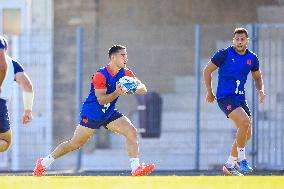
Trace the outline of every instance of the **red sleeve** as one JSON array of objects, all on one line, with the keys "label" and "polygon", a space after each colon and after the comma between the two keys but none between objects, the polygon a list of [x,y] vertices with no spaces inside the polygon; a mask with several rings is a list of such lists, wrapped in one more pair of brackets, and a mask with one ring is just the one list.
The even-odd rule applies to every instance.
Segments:
[{"label": "red sleeve", "polygon": [[106,79],[102,73],[100,72],[96,72],[93,76],[92,81],[95,89],[106,89]]},{"label": "red sleeve", "polygon": [[134,77],[135,78],[136,77],[133,72],[129,69],[125,69],[125,75],[130,77]]}]

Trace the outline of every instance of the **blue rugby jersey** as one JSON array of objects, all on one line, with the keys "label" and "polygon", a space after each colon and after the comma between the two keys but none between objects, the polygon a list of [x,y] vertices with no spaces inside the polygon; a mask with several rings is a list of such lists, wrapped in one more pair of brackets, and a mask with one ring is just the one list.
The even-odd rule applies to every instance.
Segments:
[{"label": "blue rugby jersey", "polygon": [[[92,81],[90,91],[88,96],[83,104],[80,115],[82,116],[80,117],[86,117],[90,119],[95,121],[104,120],[108,119],[114,112],[116,109],[115,105],[117,101],[118,98],[109,103],[104,105],[100,105],[95,94],[95,88],[93,83]],[[106,80],[106,90],[107,88],[106,94],[108,94],[113,93],[116,89],[116,82],[122,77],[126,75],[127,75],[124,68],[121,68],[117,74],[116,75],[112,75],[108,72],[107,67],[102,67],[104,68],[100,68],[97,72],[101,72],[105,78]]]},{"label": "blue rugby jersey", "polygon": [[257,55],[251,51],[247,49],[245,54],[243,55],[238,54],[234,49],[233,46],[231,46],[225,49],[222,49],[215,54],[211,59],[212,63],[219,67],[218,74],[219,72],[218,80],[218,84],[216,97],[219,99],[225,98],[231,96],[238,100],[242,101],[246,100],[245,93],[245,85],[248,75],[250,71],[254,72],[259,70],[259,61]]}]

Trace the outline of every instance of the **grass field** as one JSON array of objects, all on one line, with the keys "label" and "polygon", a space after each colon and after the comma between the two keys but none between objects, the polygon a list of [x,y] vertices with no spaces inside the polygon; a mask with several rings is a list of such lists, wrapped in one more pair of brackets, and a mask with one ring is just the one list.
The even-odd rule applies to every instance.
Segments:
[{"label": "grass field", "polygon": [[83,189],[87,188],[98,189],[166,189],[284,189],[284,177],[280,176],[260,176],[238,177],[216,176],[152,176],[144,177],[112,176],[47,176],[39,178],[28,176],[0,176],[0,188],[3,189],[71,189]]}]

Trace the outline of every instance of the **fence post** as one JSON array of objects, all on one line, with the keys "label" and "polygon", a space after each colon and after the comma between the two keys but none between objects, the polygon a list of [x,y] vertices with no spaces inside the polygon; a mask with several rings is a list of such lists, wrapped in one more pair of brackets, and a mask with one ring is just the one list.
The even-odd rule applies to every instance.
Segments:
[{"label": "fence post", "polygon": [[200,155],[200,99],[201,93],[200,95],[201,83],[201,78],[200,69],[201,65],[200,58],[200,31],[201,33],[200,25],[196,24],[198,25],[195,25],[195,69],[196,87],[196,114],[195,118],[196,122],[196,136],[195,155],[195,169],[198,170],[199,170]]},{"label": "fence post", "polygon": [[[82,103],[82,92],[83,74],[83,61],[84,63],[83,56],[83,39],[84,31],[82,27],[77,27],[76,30],[76,112],[77,123],[79,123],[80,119],[80,110]],[[76,169],[77,171],[80,170],[81,166],[82,156],[82,149],[78,150],[77,161]]]},{"label": "fence post", "polygon": [[[258,94],[257,94],[254,86],[254,82],[252,82],[252,119],[253,127],[252,146],[252,154],[251,152],[252,158],[252,163],[254,167],[257,165],[257,160],[258,142],[258,104],[257,99],[258,101]],[[252,49],[254,53],[258,54],[258,27],[256,24],[252,24]]]}]

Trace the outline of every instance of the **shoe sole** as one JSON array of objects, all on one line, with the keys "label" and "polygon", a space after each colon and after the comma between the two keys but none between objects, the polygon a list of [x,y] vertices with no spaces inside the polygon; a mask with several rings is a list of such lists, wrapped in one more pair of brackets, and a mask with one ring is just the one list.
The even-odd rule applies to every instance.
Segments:
[{"label": "shoe sole", "polygon": [[[236,176],[234,175],[233,175],[224,165],[223,168],[223,172],[228,176]],[[244,175],[240,173],[241,174],[237,176],[244,176]]]}]

